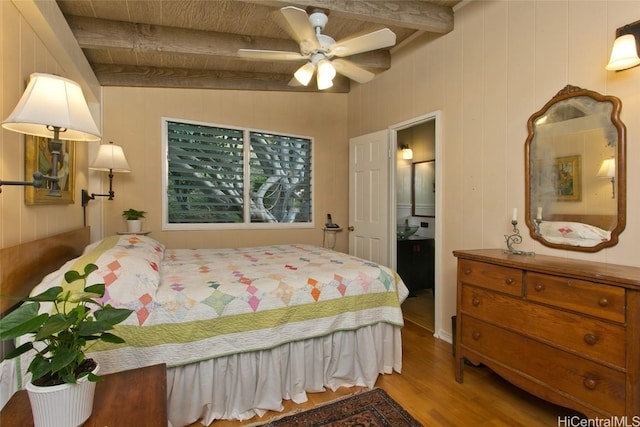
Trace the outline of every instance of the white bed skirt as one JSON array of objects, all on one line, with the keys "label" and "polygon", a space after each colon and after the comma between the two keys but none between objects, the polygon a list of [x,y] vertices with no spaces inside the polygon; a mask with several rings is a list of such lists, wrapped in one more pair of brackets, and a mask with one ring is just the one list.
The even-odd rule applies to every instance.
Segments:
[{"label": "white bed skirt", "polygon": [[353,331],[340,331],[328,336],[281,345],[273,349],[227,356],[178,367],[169,368],[167,372],[168,413],[170,425],[176,427],[187,425],[199,421],[207,426],[217,419],[246,420],[256,415],[261,416],[268,410],[281,411],[283,399],[301,403],[307,401],[307,392],[321,392],[327,389],[335,390],[340,387],[364,386],[372,388],[379,374],[384,373],[401,372],[402,362],[401,327],[380,323]]}]

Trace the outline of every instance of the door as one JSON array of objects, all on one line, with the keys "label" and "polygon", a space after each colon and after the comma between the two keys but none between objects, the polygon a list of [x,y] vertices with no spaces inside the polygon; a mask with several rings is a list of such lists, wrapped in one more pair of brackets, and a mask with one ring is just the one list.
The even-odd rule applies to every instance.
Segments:
[{"label": "door", "polygon": [[354,255],[390,267],[389,258],[389,140],[388,130],[378,132],[350,139],[349,190],[349,254]]}]

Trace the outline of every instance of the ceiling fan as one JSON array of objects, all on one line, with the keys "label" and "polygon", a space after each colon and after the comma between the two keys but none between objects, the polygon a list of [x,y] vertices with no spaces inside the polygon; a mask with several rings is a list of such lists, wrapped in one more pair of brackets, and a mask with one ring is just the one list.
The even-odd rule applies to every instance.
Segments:
[{"label": "ceiling fan", "polygon": [[317,83],[319,91],[332,87],[336,72],[360,83],[366,83],[376,76],[371,72],[343,58],[351,55],[392,46],[396,43],[396,36],[390,29],[384,28],[371,32],[352,36],[336,42],[333,38],[322,33],[328,20],[327,14],[319,9],[312,9],[310,15],[304,10],[291,6],[287,6],[274,13],[274,17],[278,23],[300,46],[300,52],[247,49],[239,49],[238,54],[246,58],[279,61],[308,61],[296,71],[289,85],[301,84],[307,86],[317,70]]}]

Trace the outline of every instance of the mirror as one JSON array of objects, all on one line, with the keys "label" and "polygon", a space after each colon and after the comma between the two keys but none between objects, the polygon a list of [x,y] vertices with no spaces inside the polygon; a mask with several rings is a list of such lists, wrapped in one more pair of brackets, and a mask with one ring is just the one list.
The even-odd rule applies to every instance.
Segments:
[{"label": "mirror", "polygon": [[435,160],[416,162],[412,164],[412,216],[427,217],[435,217]]},{"label": "mirror", "polygon": [[525,219],[532,238],[547,246],[562,249],[593,252],[615,245],[626,224],[626,128],[620,119],[621,101],[615,97],[568,85],[528,120],[528,136],[525,146]]}]

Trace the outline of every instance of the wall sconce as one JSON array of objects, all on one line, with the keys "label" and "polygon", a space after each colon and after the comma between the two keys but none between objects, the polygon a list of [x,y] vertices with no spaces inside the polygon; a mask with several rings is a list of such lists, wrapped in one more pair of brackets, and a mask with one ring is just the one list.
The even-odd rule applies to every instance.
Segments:
[{"label": "wall sconce", "polygon": [[413,152],[411,148],[408,145],[404,144],[400,146],[402,153],[402,159],[406,160],[410,160],[413,159]]},{"label": "wall sconce", "polygon": [[127,161],[121,146],[113,144],[112,140],[109,143],[100,145],[98,152],[94,161],[89,167],[89,169],[109,172],[109,192],[105,194],[88,193],[88,191],[83,189],[81,192],[82,206],[85,207],[90,200],[94,200],[96,196],[104,197],[108,197],[108,200],[113,200],[115,194],[112,188],[113,172],[130,172],[130,168]]},{"label": "wall sconce", "polygon": [[634,67],[640,64],[640,58],[638,55],[638,45],[640,42],[640,21],[635,22],[616,29],[616,39],[613,46],[609,63],[606,67],[607,70],[615,71],[619,71]]},{"label": "wall sconce", "polygon": [[62,146],[61,140],[84,141],[97,141],[101,139],[100,133],[92,117],[80,86],[74,81],[50,74],[32,73],[26,89],[12,113],[0,125],[7,130],[25,134],[49,138],[48,150],[51,155],[51,175],[46,176],[36,171],[33,182],[17,181],[0,181],[0,185],[32,185],[36,187],[42,186],[42,180],[46,180],[51,182],[50,190],[47,196],[60,197],[61,195],[58,183],[58,170]]},{"label": "wall sconce", "polygon": [[612,186],[612,198],[615,198],[615,176],[616,172],[615,169],[616,167],[615,160],[613,157],[609,159],[605,159],[602,163],[600,168],[597,174],[597,177],[602,178],[607,178],[611,180]]}]

